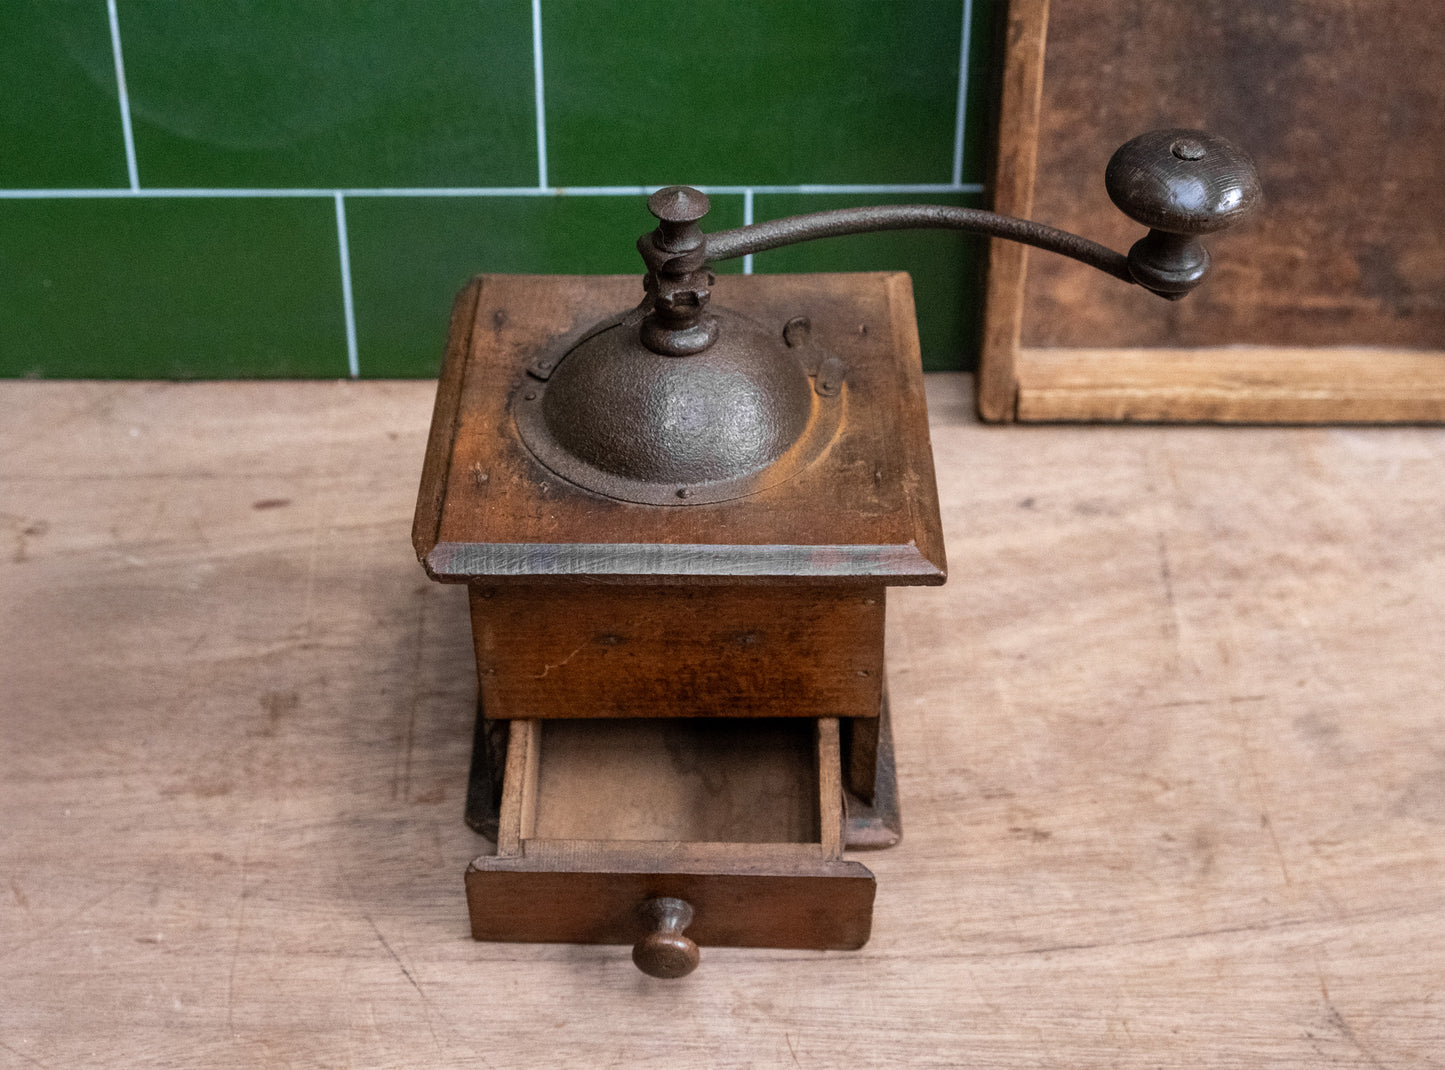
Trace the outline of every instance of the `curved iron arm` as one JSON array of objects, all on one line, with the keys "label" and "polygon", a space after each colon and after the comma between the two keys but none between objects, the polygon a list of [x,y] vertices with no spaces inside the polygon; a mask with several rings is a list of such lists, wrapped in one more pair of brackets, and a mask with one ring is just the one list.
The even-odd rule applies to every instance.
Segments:
[{"label": "curved iron arm", "polygon": [[706,261],[715,262],[825,237],[905,229],[953,229],[1007,239],[1072,258],[1130,284],[1138,282],[1130,273],[1127,256],[1086,238],[1050,226],[978,209],[936,205],[888,205],[831,210],[789,217],[706,234]]},{"label": "curved iron arm", "polygon": [[717,322],[706,312],[712,278],[708,263],[829,236],[912,228],[957,229],[1015,241],[1074,259],[1124,282],[1137,285],[1165,299],[1178,300],[1197,286],[1208,272],[1210,259],[1199,237],[1238,222],[1258,205],[1261,195],[1257,172],[1248,156],[1226,140],[1199,130],[1165,129],[1143,134],[1116,150],[1105,171],[1105,186],[1117,207],[1150,230],[1123,255],[1086,238],[1045,225],[977,209],[930,205],[874,206],[819,212],[704,235],[698,223],[709,210],[708,196],[693,187],[673,186],[659,190],[648,199],[649,210],[660,221],[656,230],[639,238],[638,249],[649,269],[646,284],[650,305],[639,331],[644,345],[655,353],[678,356],[702,352],[717,338]]}]

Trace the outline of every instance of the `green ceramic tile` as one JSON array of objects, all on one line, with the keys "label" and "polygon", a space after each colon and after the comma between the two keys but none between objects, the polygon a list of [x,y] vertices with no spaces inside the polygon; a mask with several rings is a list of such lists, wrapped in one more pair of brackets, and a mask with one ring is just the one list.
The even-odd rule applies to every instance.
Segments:
[{"label": "green ceramic tile", "polygon": [[3,0],[0,4],[0,188],[90,188],[124,186],[128,184],[120,110],[117,99],[112,48],[105,0]]},{"label": "green ceramic tile", "polygon": [[[987,242],[976,236],[951,231],[900,231],[825,239],[755,255],[754,269],[756,273],[785,272],[905,270],[913,280],[924,369],[931,371],[972,369],[976,364],[983,295],[983,274]],[[982,197],[965,195],[859,196],[759,194],[755,199],[755,218],[759,220],[863,204],[932,203],[982,208]]]},{"label": "green ceramic tile", "polygon": [[[360,367],[364,377],[433,377],[438,374],[452,300],[468,278],[480,273],[638,274],[640,299],[643,265],[634,245],[639,235],[656,226],[641,195],[504,198],[347,198],[347,212]],[[705,229],[716,230],[742,224],[741,196],[714,196]],[[741,270],[737,261],[719,265],[719,270]]]},{"label": "green ceramic tile", "polygon": [[0,375],[123,378],[214,378],[260,376],[345,376],[347,364],[334,207],[329,198],[0,200]]},{"label": "green ceramic tile", "polygon": [[341,187],[534,185],[538,182],[531,11],[527,0],[429,0],[425,3],[362,3],[357,0],[214,0],[180,3],[170,0],[120,0],[120,18],[141,183],[153,187]]},{"label": "green ceramic tile", "polygon": [[956,120],[962,0],[812,0],[807,4],[772,0],[690,0],[684,4],[630,0],[545,0],[542,6],[548,149],[552,182],[563,185],[664,183],[729,184],[948,182],[951,177]]}]

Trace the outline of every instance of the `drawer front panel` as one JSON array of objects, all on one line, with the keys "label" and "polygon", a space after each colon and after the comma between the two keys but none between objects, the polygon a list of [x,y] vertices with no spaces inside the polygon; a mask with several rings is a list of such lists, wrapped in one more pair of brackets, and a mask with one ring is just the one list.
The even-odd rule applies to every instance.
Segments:
[{"label": "drawer front panel", "polygon": [[856,862],[826,860],[767,868],[760,872],[736,872],[748,864],[744,858],[715,865],[693,865],[676,871],[623,864],[597,872],[567,867],[567,860],[481,857],[465,875],[473,936],[479,940],[499,941],[633,944],[647,931],[640,907],[650,898],[668,895],[688,901],[696,912],[686,934],[700,946],[747,946],[810,949],[856,949],[868,941],[876,883],[870,871]]},{"label": "drawer front panel", "polygon": [[[638,959],[641,939],[658,940],[658,911],[664,907],[687,915],[681,927],[695,967],[697,946],[763,946],[806,949],[855,949],[869,938],[876,880],[866,867],[839,858],[844,833],[838,720],[826,718],[813,721],[560,722],[533,719],[511,721],[496,854],[476,858],[465,874],[473,936],[478,940],[634,944],[634,959],[645,972],[671,977]],[[797,779],[795,787],[814,793],[817,808],[799,815],[785,773]],[[778,747],[784,737],[802,732],[802,748]],[[721,832],[734,837],[725,843],[710,838]],[[752,774],[767,766],[771,774],[760,780]],[[661,747],[647,745],[660,729]],[[778,795],[790,796],[779,810]]]}]

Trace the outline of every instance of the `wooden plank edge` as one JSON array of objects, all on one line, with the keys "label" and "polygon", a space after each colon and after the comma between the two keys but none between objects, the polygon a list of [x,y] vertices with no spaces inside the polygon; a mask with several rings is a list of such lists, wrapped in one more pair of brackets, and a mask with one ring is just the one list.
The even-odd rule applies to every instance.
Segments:
[{"label": "wooden plank edge", "polygon": [[528,869],[586,872],[653,871],[704,873],[747,873],[785,875],[804,870],[811,871],[833,862],[819,842],[750,842],[525,838],[521,856],[509,860],[499,855],[484,855],[477,859],[478,868],[495,869],[518,865]]},{"label": "wooden plank edge", "polygon": [[[903,378],[900,402],[918,415],[918,434],[901,436],[906,477],[910,484],[906,497],[910,504],[910,519],[916,552],[926,562],[933,566],[940,584],[946,580],[947,562],[927,412],[926,390],[923,378],[921,349],[917,331],[914,294],[911,277],[905,272],[888,273],[884,281],[889,303],[894,350],[899,359],[899,370]],[[906,412],[901,414],[905,425],[913,425]]]},{"label": "wooden plank edge", "polygon": [[534,583],[544,576],[555,581],[612,582],[693,582],[710,578],[726,582],[793,580],[812,582],[866,582],[890,585],[941,585],[947,580],[942,561],[931,560],[914,542],[903,545],[780,545],[612,543],[595,544],[487,543],[435,543],[423,561],[433,579],[450,582],[523,580]]},{"label": "wooden plank edge", "polygon": [[1379,348],[1239,347],[1192,349],[1024,349],[1019,353],[1017,419],[1024,422],[1118,422],[1284,424],[1409,424],[1445,422],[1445,352]]},{"label": "wooden plank edge", "polygon": [[843,798],[840,736],[838,718],[824,717],[816,720],[817,777],[819,797],[819,833],[823,858],[836,860],[841,857],[843,845]]},{"label": "wooden plank edge", "polygon": [[[1027,218],[1031,210],[1035,177],[1049,0],[1009,0],[996,145],[991,174],[992,210],[1004,214]],[[989,243],[983,324],[977,378],[976,406],[981,420],[1005,423],[1014,419],[1017,393],[1016,366],[1021,328],[1028,251],[1025,245],[993,238]]]},{"label": "wooden plank edge", "polygon": [[534,720],[513,720],[509,726],[509,738],[498,824],[497,855],[503,857],[516,857],[522,854],[524,840],[535,826],[535,808],[540,748],[538,739],[540,727]]},{"label": "wooden plank edge", "polygon": [[459,293],[454,301],[448,333],[448,340],[440,373],[412,530],[412,542],[419,561],[425,565],[427,557],[439,540],[439,529],[450,466],[454,434],[483,279],[478,277],[471,280]]}]

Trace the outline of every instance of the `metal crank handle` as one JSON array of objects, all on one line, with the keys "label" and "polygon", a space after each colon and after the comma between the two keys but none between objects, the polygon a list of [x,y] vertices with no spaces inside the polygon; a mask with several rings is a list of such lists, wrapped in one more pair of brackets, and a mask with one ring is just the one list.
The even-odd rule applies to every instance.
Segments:
[{"label": "metal crank handle", "polygon": [[[1114,153],[1105,171],[1105,185],[1112,200],[1125,214],[1151,230],[1124,255],[1075,234],[1038,223],[976,209],[930,205],[900,205],[842,209],[784,218],[705,235],[705,261],[714,262],[829,236],[902,229],[956,229],[1011,240],[1069,257],[1124,281],[1138,284],[1160,296],[1176,301],[1195,288],[1207,274],[1210,260],[1199,236],[1229,227],[1251,213],[1263,199],[1257,173],[1248,155],[1224,139],[1201,131],[1167,128],[1133,138]],[[680,187],[673,187],[654,196],[661,199]]]}]

